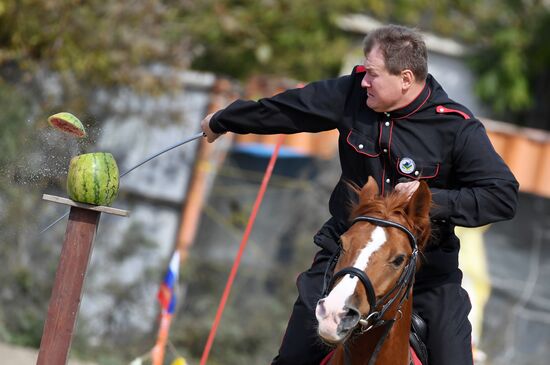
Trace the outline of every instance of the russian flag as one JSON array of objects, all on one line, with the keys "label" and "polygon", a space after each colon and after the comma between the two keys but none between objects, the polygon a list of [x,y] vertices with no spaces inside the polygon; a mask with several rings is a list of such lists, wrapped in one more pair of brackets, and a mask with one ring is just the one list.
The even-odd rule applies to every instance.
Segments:
[{"label": "russian flag", "polygon": [[176,303],[176,295],[175,290],[178,280],[179,272],[180,256],[179,251],[175,251],[172,257],[167,271],[158,292],[157,297],[160,303],[163,313],[173,314],[175,309]]}]

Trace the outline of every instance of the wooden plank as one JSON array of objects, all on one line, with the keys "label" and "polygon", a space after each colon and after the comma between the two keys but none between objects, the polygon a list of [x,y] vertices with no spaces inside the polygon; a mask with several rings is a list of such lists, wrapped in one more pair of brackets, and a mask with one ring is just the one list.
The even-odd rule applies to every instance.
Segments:
[{"label": "wooden plank", "polygon": [[542,150],[543,145],[540,143],[521,135],[511,139],[510,143],[507,145],[506,162],[519,183],[521,191],[526,192],[535,193],[536,179],[540,169],[543,149]]},{"label": "wooden plank", "polygon": [[120,216],[129,217],[129,211],[119,209],[106,206],[100,206],[88,204],[84,203],[76,202],[70,199],[51,195],[43,194],[43,200],[54,202],[84,209],[116,215]]},{"label": "wooden plank", "polygon": [[75,328],[83,290],[82,290],[97,228],[101,212],[72,206],[70,212],[65,237],[57,270],[44,328],[37,365],[66,365]]}]

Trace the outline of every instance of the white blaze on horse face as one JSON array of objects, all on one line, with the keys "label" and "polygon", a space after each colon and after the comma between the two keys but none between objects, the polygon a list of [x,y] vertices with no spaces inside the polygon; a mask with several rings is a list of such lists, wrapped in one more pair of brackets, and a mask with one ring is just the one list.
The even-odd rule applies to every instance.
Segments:
[{"label": "white blaze on horse face", "polygon": [[[343,309],[348,298],[353,295],[356,286],[359,280],[357,277],[352,278],[348,275],[345,275],[329,294],[325,302],[329,307]],[[386,241],[386,235],[384,229],[380,227],[376,227],[372,233],[370,242],[362,249],[353,266],[354,267],[366,271],[370,257],[383,246]],[[329,302],[335,305],[329,305]]]},{"label": "white blaze on horse face", "polygon": [[[319,329],[324,333],[336,331],[337,326],[341,318],[341,314],[346,312],[344,308],[349,297],[352,296],[359,281],[357,277],[352,278],[346,274],[341,280],[331,291],[325,299],[323,304],[325,316],[321,316],[319,308],[317,308],[317,318],[319,322]],[[361,270],[366,270],[371,256],[383,246],[387,239],[384,229],[380,227],[376,227],[373,231],[369,242],[362,250],[359,254],[353,266]]]}]

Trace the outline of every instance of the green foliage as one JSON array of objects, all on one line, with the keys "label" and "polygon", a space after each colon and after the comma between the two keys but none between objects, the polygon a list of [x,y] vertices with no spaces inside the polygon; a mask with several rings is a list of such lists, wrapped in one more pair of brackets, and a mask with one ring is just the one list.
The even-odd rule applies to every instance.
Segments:
[{"label": "green foliage", "polygon": [[417,26],[423,30],[433,30],[442,35],[457,36],[457,28],[472,34],[474,7],[469,1],[444,0],[435,2],[427,0],[402,0],[389,2],[380,0],[355,1],[351,0],[323,0],[312,3],[306,0],[268,0],[258,1],[222,0],[209,0],[200,2],[185,3],[180,17],[193,46],[193,67],[243,78],[255,73],[282,74],[306,81],[338,75],[344,54],[350,50],[352,36],[339,30],[335,21],[339,16],[355,13],[366,13],[384,21]]},{"label": "green foliage", "polygon": [[337,16],[353,13],[365,13],[383,21],[409,25],[441,35],[460,39],[473,47],[472,64],[478,75],[477,91],[480,97],[491,105],[500,117],[524,118],[530,107],[544,102],[535,92],[550,93],[540,74],[546,74],[550,58],[545,36],[550,26],[548,3],[540,0],[482,0],[473,2],[465,0],[399,0],[390,2],[381,0],[320,0],[314,3],[307,0],[210,0],[201,1],[137,0],[129,4],[115,0],[70,1],[52,0],[0,0],[0,78],[6,65],[16,65],[20,70],[35,71],[39,66],[60,72],[71,97],[86,100],[84,85],[129,84],[142,90],[157,91],[167,88],[143,66],[159,63],[208,71],[243,79],[258,73],[290,76],[305,81],[338,75],[344,54],[350,50],[350,34],[339,30],[335,23]]},{"label": "green foliage", "polygon": [[[550,26],[550,9],[548,5],[538,1],[507,1],[500,3],[498,7],[490,7],[491,2],[486,1],[483,16],[478,22],[477,51],[471,58],[471,63],[479,78],[476,88],[479,96],[484,100],[490,103],[499,118],[529,124],[525,119],[529,114],[528,110],[540,102],[540,98],[534,92],[544,93],[547,99],[550,89],[550,85],[541,83],[548,71],[550,56],[545,38]],[[530,123],[540,127],[550,127],[532,120]]]},{"label": "green foliage", "polygon": [[15,62],[25,70],[33,71],[40,65],[63,74],[68,82],[72,77],[79,82],[95,84],[116,83],[134,84],[149,81],[138,67],[149,63],[165,61],[173,64],[186,61],[184,57],[180,58],[173,57],[174,49],[180,45],[181,34],[174,25],[173,11],[159,0],[139,0],[128,3],[115,0],[70,1],[50,0],[1,0],[0,5],[0,64],[11,62]]},{"label": "green foliage", "polygon": [[349,46],[349,38],[335,26],[334,21],[337,15],[364,10],[364,6],[361,1],[346,1],[320,0],[313,3],[307,0],[253,1],[222,0],[224,1],[208,0],[204,1],[185,3],[181,12],[181,19],[186,31],[191,37],[193,48],[193,68],[206,70],[241,78],[258,73],[283,75],[305,80],[311,80],[337,74],[343,57]]},{"label": "green foliage", "polygon": [[284,75],[303,80],[310,80],[335,76],[339,72],[343,54],[349,51],[351,36],[338,30],[334,21],[337,16],[349,13],[366,13],[384,22],[403,24],[460,40],[475,50],[468,58],[478,76],[476,88],[479,97],[490,105],[498,118],[511,121],[524,120],[535,103],[544,103],[544,97],[535,95],[535,91],[550,95],[550,87],[541,74],[546,75],[550,58],[545,36],[550,27],[549,6],[542,1],[514,0],[501,1],[485,0],[472,2],[465,0],[442,0],[435,2],[427,0],[400,0],[391,2],[379,0],[353,1],[319,1],[314,4],[306,0],[254,1],[222,0],[184,3],[181,16],[186,32],[191,38],[193,61],[193,67],[240,78],[259,73]]}]

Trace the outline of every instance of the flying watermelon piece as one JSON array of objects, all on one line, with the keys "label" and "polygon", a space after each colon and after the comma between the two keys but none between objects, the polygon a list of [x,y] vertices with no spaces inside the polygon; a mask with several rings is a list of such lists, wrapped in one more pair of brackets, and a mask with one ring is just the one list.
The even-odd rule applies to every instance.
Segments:
[{"label": "flying watermelon piece", "polygon": [[79,138],[82,138],[86,136],[86,132],[83,125],[79,119],[71,113],[65,112],[60,112],[49,117],[48,120],[49,124],[55,128],[63,132],[70,134]]}]

